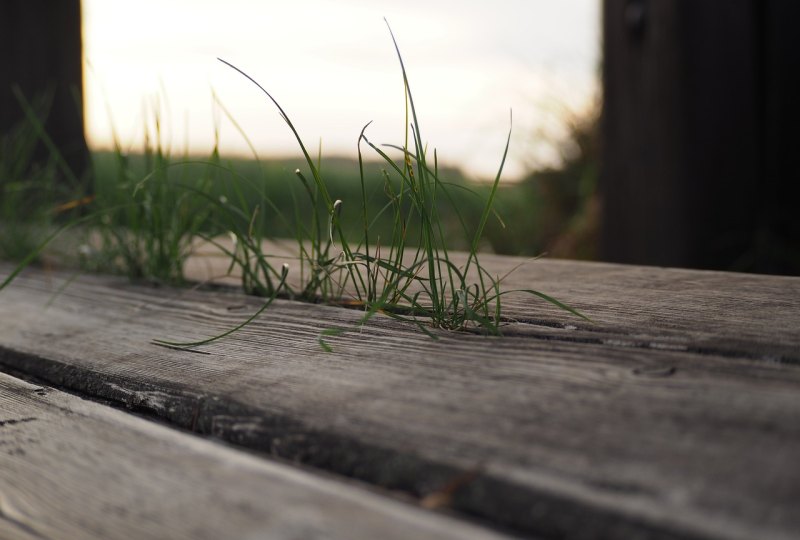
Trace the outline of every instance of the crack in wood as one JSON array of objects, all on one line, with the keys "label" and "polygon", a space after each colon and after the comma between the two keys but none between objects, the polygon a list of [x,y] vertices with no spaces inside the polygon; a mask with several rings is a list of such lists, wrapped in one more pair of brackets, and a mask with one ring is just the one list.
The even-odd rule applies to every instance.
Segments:
[{"label": "crack in wood", "polygon": [[[226,308],[241,303],[255,308],[258,300],[211,293],[149,291],[110,278],[82,277],[70,298],[63,297],[44,314],[31,309],[49,293],[35,273],[7,292],[13,301],[1,306],[5,313],[24,312],[25,319],[1,329],[0,364],[90,399],[102,399],[131,411],[253,450],[402,493],[436,504],[445,500],[459,513],[546,538],[603,537],[614,538],[781,538],[798,523],[791,510],[798,476],[792,465],[798,446],[796,429],[798,369],[771,364],[800,364],[793,311],[800,282],[660,270],[591,266],[591,281],[578,263],[567,267],[579,272],[562,281],[562,263],[552,263],[553,275],[543,288],[568,301],[587,295],[580,308],[601,323],[591,326],[527,303],[506,304],[519,318],[503,326],[504,338],[480,338],[475,332],[439,333],[437,342],[391,319],[376,317],[365,329],[332,338],[335,351],[326,355],[315,346],[316,336],[327,327],[355,325],[359,317],[350,310],[285,301],[240,334],[198,356],[146,345],[154,332],[194,335],[226,326],[240,316]],[[70,329],[82,325],[93,330],[76,341]],[[485,464],[479,475],[464,475],[476,462]],[[631,302],[621,293],[636,292]]]},{"label": "crack in wood", "polygon": [[[446,490],[446,506],[474,520],[504,529],[554,539],[592,530],[614,531],[613,538],[637,537],[662,540],[700,540],[714,537],[692,533],[677,524],[653,524],[644,519],[547,489],[540,489],[491,474],[489,462],[465,471],[459,467],[308,426],[291,418],[276,414],[265,416],[263,411],[222,396],[190,394],[181,389],[132,381],[65,365],[53,360],[19,353],[0,347],[0,365],[13,364],[16,370],[27,371],[40,380],[52,382],[78,396],[115,402],[146,417],[162,420],[178,428],[189,429],[244,448],[408,495],[422,505],[441,502],[436,494]],[[611,486],[586,484],[596,489],[615,491],[623,496],[644,493],[641,487],[631,492],[630,486],[621,484]]]},{"label": "crack in wood", "polygon": [[[521,337],[546,341],[607,346],[615,348],[633,348],[666,351],[684,352],[701,356],[714,356],[732,359],[743,359],[771,363],[800,366],[800,356],[765,354],[750,351],[692,345],[688,344],[689,340],[685,343],[679,343],[660,341],[644,338],[633,337],[622,334],[610,338],[588,335],[573,336],[560,334],[546,334],[527,331],[524,327],[519,326],[510,331],[504,331],[502,336],[511,337]],[[584,330],[588,333],[594,333],[594,328],[590,331],[584,328],[569,327],[560,323],[543,324],[528,321],[520,324],[536,327],[556,328],[572,330]],[[598,333],[613,333],[611,329],[605,329]]]},{"label": "crack in wood", "polygon": [[11,426],[24,423],[31,422],[38,419],[34,417],[25,417],[27,418],[0,420],[0,428],[7,426]]}]

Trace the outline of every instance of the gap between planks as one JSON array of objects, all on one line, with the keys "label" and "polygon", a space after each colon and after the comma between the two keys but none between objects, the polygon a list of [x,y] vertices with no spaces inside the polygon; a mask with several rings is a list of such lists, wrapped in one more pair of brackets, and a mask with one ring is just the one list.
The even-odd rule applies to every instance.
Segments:
[{"label": "gap between planks", "polygon": [[447,516],[431,513],[354,486],[249,455],[50,388],[31,384],[0,372],[0,539],[82,539],[173,538],[177,539],[266,538],[279,540],[326,538],[353,539],[399,539],[415,538],[497,540],[509,537]]},{"label": "gap between planks", "polygon": [[[336,353],[322,354],[314,339],[327,324],[353,324],[359,314],[340,309],[280,302],[249,330],[209,348],[209,357],[147,347],[148,340],[171,332],[188,337],[227,327],[241,316],[228,310],[232,300],[255,308],[260,301],[231,295],[165,291],[125,285],[123,280],[82,277],[46,309],[31,308],[45,305],[56,286],[34,272],[5,294],[0,313],[15,318],[1,332],[2,362],[70,387],[112,399],[237,443],[387,486],[424,494],[478,468],[480,472],[455,495],[453,505],[460,510],[548,537],[600,534],[610,537],[695,538],[790,538],[796,524],[790,502],[797,499],[798,475],[794,457],[800,450],[797,429],[799,371],[791,366],[658,349],[646,350],[587,343],[545,342],[518,335],[501,339],[443,334],[435,343],[412,329],[378,317],[364,329],[332,340]],[[797,337],[784,334],[784,344]]]}]

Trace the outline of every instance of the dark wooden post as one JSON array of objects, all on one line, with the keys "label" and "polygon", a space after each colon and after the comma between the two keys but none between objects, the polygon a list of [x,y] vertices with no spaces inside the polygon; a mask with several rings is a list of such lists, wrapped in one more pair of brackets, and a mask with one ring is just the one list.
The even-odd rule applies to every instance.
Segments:
[{"label": "dark wooden post", "polygon": [[762,18],[764,26],[763,43],[764,60],[762,68],[763,91],[763,187],[760,198],[761,221],[758,233],[757,260],[764,271],[800,274],[800,184],[800,168],[797,157],[800,150],[800,35],[797,24],[800,19],[800,2],[789,0],[770,0],[762,6]]},{"label": "dark wooden post", "polygon": [[[75,175],[79,178],[89,165],[83,125],[81,10],[80,0],[3,0],[0,4],[0,49],[2,56],[0,63],[0,135],[7,133],[26,118],[13,89],[18,88],[26,99],[32,103],[45,99],[50,104],[36,111],[43,117],[46,132]],[[51,152],[41,143],[36,151],[36,160],[41,161],[51,157]]]},{"label": "dark wooden post", "polygon": [[602,122],[603,148],[601,183],[603,207],[602,253],[607,260],[631,263],[790,273],[800,272],[800,239],[791,196],[797,193],[797,170],[790,165],[787,144],[798,139],[797,88],[789,79],[800,70],[796,57],[800,42],[788,25],[798,16],[798,2],[786,0],[604,0],[604,106]]}]

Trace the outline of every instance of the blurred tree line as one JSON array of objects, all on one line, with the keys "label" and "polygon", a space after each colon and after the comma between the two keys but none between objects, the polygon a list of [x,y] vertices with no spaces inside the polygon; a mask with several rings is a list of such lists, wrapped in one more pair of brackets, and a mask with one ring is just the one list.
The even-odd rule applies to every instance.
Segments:
[{"label": "blurred tree line", "polygon": [[496,209],[503,222],[492,220],[487,228],[487,238],[495,252],[503,254],[534,256],[545,254],[551,257],[589,260],[598,258],[598,237],[600,209],[597,187],[599,163],[599,105],[582,114],[571,113],[566,120],[567,137],[555,143],[561,159],[559,164],[531,171],[523,180],[516,184],[502,186],[497,196]]}]

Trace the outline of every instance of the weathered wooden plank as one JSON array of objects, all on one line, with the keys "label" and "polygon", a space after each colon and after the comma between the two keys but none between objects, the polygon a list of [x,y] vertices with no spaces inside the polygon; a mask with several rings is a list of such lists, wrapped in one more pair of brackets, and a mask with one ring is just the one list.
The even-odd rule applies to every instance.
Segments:
[{"label": "weathered wooden plank", "polygon": [[[238,444],[422,496],[459,479],[451,504],[457,509],[547,537],[753,538],[794,538],[800,526],[794,503],[800,498],[800,369],[793,365],[659,347],[630,347],[594,340],[569,342],[555,334],[570,331],[554,327],[554,339],[532,339],[526,323],[510,324],[505,338],[443,333],[434,342],[415,329],[381,317],[330,342],[335,352],[326,354],[315,341],[324,327],[354,325],[360,314],[351,310],[278,301],[255,324],[197,354],[151,346],[152,338],[198,339],[235,324],[258,307],[260,300],[233,294],[174,291],[135,286],[115,278],[81,277],[53,298],[65,276],[29,271],[1,295],[0,363],[67,387],[117,401]],[[785,313],[786,309],[767,280],[756,280],[746,294]],[[654,297],[669,287],[671,273],[653,272]],[[784,345],[798,339],[781,325],[770,330]],[[551,263],[552,273],[575,279],[566,263]],[[583,275],[602,267],[589,265]]]},{"label": "weathered wooden plank", "polygon": [[[533,323],[525,331],[535,331],[537,324],[552,327],[543,333],[570,339],[584,339],[624,346],[677,350],[800,364],[800,278],[667,268],[552,260],[535,260],[523,265],[509,275],[504,283],[507,289],[535,288],[579,309],[591,318],[595,324],[587,324],[542,302],[523,295],[508,295],[505,311],[516,320]],[[519,258],[484,255],[481,261],[501,277],[525,261]],[[553,326],[563,331],[553,333]]]},{"label": "weathered wooden plank", "polygon": [[[538,260],[483,254],[480,260],[492,274],[503,278],[504,289],[536,289],[579,309],[594,320],[594,324],[589,324],[540,300],[524,294],[511,294],[503,297],[505,315],[512,320],[526,323],[523,328],[527,334],[549,338],[613,343],[617,346],[672,349],[800,364],[800,278],[597,263],[556,260]],[[191,259],[187,272],[191,278],[201,281],[225,274],[229,259],[215,256],[214,250],[207,247],[197,247],[202,255]],[[277,257],[278,262],[288,261],[296,272],[296,247],[290,243],[269,243],[264,246],[265,252]],[[464,254],[454,253],[453,260],[462,264],[467,259]]]},{"label": "weathered wooden plank", "polygon": [[395,501],[345,483],[249,455],[50,388],[33,385],[0,373],[0,538],[65,539],[94,538],[189,538],[193,539],[248,538],[295,539],[304,538],[443,538],[500,538],[505,536]]}]

